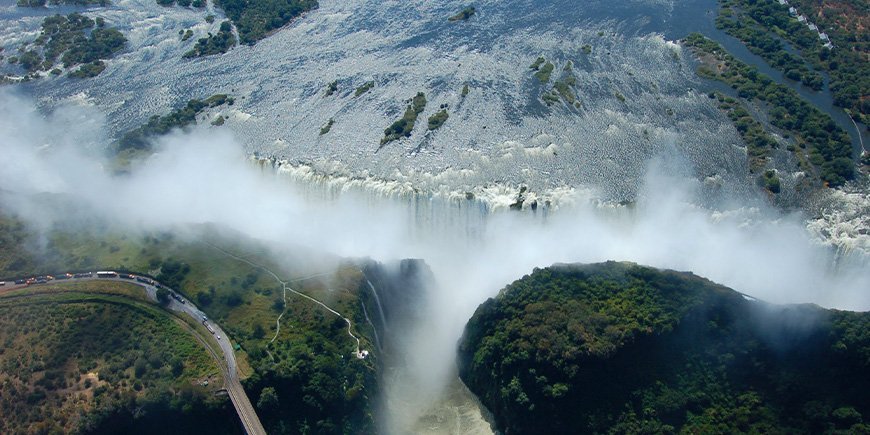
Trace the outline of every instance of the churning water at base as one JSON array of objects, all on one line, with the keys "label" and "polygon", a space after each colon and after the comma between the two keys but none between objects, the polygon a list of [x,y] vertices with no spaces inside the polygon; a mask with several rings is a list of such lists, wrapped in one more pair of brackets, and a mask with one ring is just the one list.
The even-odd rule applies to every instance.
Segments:
[{"label": "churning water at base", "polygon": [[[22,88],[48,110],[70,101],[104,115],[111,137],[193,99],[224,92],[237,96],[234,107],[219,109],[236,140],[198,134],[178,138],[127,178],[108,177],[92,158],[51,160],[55,151],[19,159],[0,176],[5,200],[9,192],[52,192],[76,198],[96,212],[138,227],[169,229],[192,223],[213,222],[276,245],[300,244],[344,256],[390,260],[419,257],[429,264],[436,280],[415,323],[399,329],[398,365],[385,374],[385,429],[398,433],[481,433],[487,430],[474,398],[456,382],[454,367],[455,345],[467,320],[482,301],[532,269],[560,262],[623,260],[693,272],[762,299],[868,310],[868,195],[857,193],[834,199],[809,220],[771,210],[755,191],[746,168],[745,149],[730,121],[706,98],[690,57],[673,40],[712,22],[715,0],[552,1],[486,0],[475,3],[480,14],[468,22],[452,24],[444,19],[468,5],[462,1],[321,1],[321,8],[254,46],[239,47],[222,56],[188,61],[180,57],[197,39],[181,42],[177,31],[191,28],[199,38],[220,25],[203,20],[216,9],[161,8],[151,0],[116,0],[111,7],[88,9],[86,15],[103,17],[128,35],[131,46],[95,79],[78,81],[49,75]],[[384,128],[401,115],[406,99],[423,90],[430,102],[420,121],[447,103],[451,119],[436,133],[418,129],[407,139],[379,147]],[[580,106],[544,106],[539,97],[549,88],[535,79],[528,66],[540,55],[554,62],[558,72],[574,71]],[[0,1],[0,43],[9,50],[36,36],[42,12],[24,13],[8,0]],[[260,165],[266,177],[253,177],[235,151],[274,157]],[[94,129],[58,133],[57,143],[94,143]],[[0,129],[15,140],[26,137],[22,123],[6,125],[0,118]],[[321,91],[335,79],[342,90],[329,99]],[[387,324],[381,308],[366,312],[374,323]],[[354,88],[371,80],[376,87],[356,98]],[[54,143],[39,133],[31,147]],[[328,135],[319,132],[330,117],[336,121]],[[3,143],[4,155],[13,156],[14,144]],[[41,131],[64,127],[36,124]],[[47,219],[37,207],[33,219]]]},{"label": "churning water at base", "polygon": [[[594,189],[574,189],[553,195],[502,187],[500,195],[467,195],[462,192],[428,192],[394,183],[372,179],[320,176],[310,169],[267,160],[255,160],[261,171],[290,181],[298,195],[314,203],[339,203],[356,218],[368,222],[372,234],[383,234],[383,226],[391,226],[398,235],[368,241],[376,248],[368,252],[378,260],[422,258],[433,270],[435,282],[425,296],[425,308],[412,324],[390,329],[400,331],[393,350],[400,354],[384,373],[385,406],[384,425],[387,433],[488,433],[485,412],[455,376],[455,347],[464,326],[478,304],[535,267],[545,267],[557,262],[593,262],[623,259],[657,267],[691,271],[762,300],[780,303],[814,303],[827,307],[870,310],[870,263],[865,239],[850,237],[841,229],[862,225],[848,220],[812,219],[782,214],[754,196],[729,196],[714,204],[705,195],[706,185],[687,174],[678,155],[651,161],[635,201],[620,204],[594,197]],[[388,325],[375,290],[376,316],[382,325]],[[525,201],[516,211],[505,205],[523,196]],[[541,205],[533,210],[527,202],[538,199]],[[369,221],[367,216],[388,216],[392,218]],[[840,238],[817,238],[822,234],[838,234]]]}]

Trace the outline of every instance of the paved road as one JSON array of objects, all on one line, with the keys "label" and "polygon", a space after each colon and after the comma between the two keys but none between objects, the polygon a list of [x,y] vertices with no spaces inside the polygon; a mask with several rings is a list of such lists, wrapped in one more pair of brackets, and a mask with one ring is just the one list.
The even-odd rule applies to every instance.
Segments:
[{"label": "paved road", "polygon": [[[223,355],[223,362],[221,366],[224,373],[225,387],[227,391],[245,430],[248,435],[265,435],[266,433],[251,403],[240,382],[237,364],[232,346],[225,332],[216,324],[208,319],[207,324],[215,331],[213,335]],[[71,278],[64,280],[53,280],[43,284],[31,284],[32,286],[37,285],[60,284],[71,282],[94,281],[111,281],[135,284],[143,288],[151,300],[157,301],[156,293],[158,288],[153,284],[117,277],[103,278],[94,277]],[[174,312],[188,315],[197,322],[203,323],[203,319],[206,315],[188,300],[183,303],[171,298],[166,308]],[[17,285],[8,280],[5,286],[0,287],[0,293],[27,287],[27,285]]]}]

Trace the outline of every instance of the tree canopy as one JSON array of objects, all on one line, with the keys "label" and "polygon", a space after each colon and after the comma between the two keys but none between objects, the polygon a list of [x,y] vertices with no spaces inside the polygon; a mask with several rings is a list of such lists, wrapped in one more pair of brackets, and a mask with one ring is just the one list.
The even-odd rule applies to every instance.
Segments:
[{"label": "tree canopy", "polygon": [[610,262],[606,264],[541,268],[513,283],[479,307],[468,324],[459,347],[459,369],[464,382],[494,414],[497,429],[511,433],[708,433],[771,432],[776,433],[865,432],[870,429],[862,421],[870,411],[866,396],[870,383],[870,314],[829,311],[812,306],[777,306],[745,299],[741,294],[691,274],[658,270],[631,264]]}]

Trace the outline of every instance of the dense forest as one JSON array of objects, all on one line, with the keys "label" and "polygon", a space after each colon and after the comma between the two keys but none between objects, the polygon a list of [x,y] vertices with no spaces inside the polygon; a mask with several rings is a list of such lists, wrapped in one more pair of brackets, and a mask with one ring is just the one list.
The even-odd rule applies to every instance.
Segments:
[{"label": "dense forest", "polygon": [[[94,20],[78,13],[72,13],[66,16],[58,15],[46,17],[43,21],[40,34],[33,43],[23,45],[19,55],[10,57],[8,62],[16,63],[29,73],[51,70],[55,74],[60,74],[61,70],[54,67],[60,61],[71,77],[82,78],[93,77],[105,69],[104,60],[111,58],[126,46],[127,40],[121,32],[114,28],[108,27],[103,19],[98,17]],[[71,69],[78,65],[83,65],[78,69]]]},{"label": "dense forest", "polygon": [[691,274],[659,270],[632,264],[611,262],[593,265],[561,265],[537,270],[513,283],[479,307],[467,325],[459,347],[460,377],[494,415],[497,428],[507,433],[868,433],[870,428],[863,420],[870,413],[870,314],[826,310],[813,306],[778,306],[747,299],[743,295]]},{"label": "dense forest", "polygon": [[[695,32],[686,37],[684,42],[701,57],[702,64],[697,71],[701,76],[721,81],[732,87],[743,100],[759,104],[768,114],[768,123],[783,131],[798,144],[792,150],[802,164],[802,168],[815,176],[830,187],[837,187],[856,177],[856,171],[852,146],[849,136],[830,117],[805,101],[793,90],[776,82],[756,69],[736,59],[715,42]],[[738,128],[745,137],[742,127],[738,124]]]},{"label": "dense forest", "polygon": [[227,17],[232,20],[238,31],[240,41],[244,44],[253,44],[269,35],[269,33],[282,27],[296,17],[307,11],[317,8],[318,4],[316,0],[258,0],[254,1],[242,0],[215,0],[216,4],[223,9]]},{"label": "dense forest", "polygon": [[747,2],[743,0],[722,1],[723,8],[716,20],[717,27],[738,38],[754,53],[762,57],[767,63],[783,72],[787,78],[798,81],[815,90],[820,90],[825,83],[822,75],[812,70],[800,56],[791,53],[786,41],[770,29],[772,26],[792,34],[792,39],[806,47],[820,47],[823,43],[814,32],[795,18],[789,16],[788,7],[775,2]]},{"label": "dense forest", "polygon": [[747,109],[736,99],[725,95],[719,92],[714,92],[708,95],[718,101],[718,107],[726,113],[733,123],[747,146],[747,156],[749,160],[750,173],[756,174],[762,171],[767,165],[772,150],[778,147],[778,142],[766,131],[761,123],[755,120]]},{"label": "dense forest", "polygon": [[[870,64],[867,60],[870,46],[870,34],[866,30],[870,22],[870,16],[867,3],[855,0],[837,1],[794,0],[790,5],[782,5],[774,1],[744,0],[720,0],[722,9],[716,21],[716,26],[743,41],[752,52],[761,56],[774,67],[784,72],[787,77],[817,90],[822,88],[824,79],[817,71],[823,71],[830,76],[830,88],[836,105],[847,109],[858,120],[866,124],[870,123]],[[819,32],[825,33],[832,44],[831,48],[824,47],[825,42],[818,33],[788,13],[791,6],[796,6],[799,13],[807,17],[808,22],[820,26]]]}]

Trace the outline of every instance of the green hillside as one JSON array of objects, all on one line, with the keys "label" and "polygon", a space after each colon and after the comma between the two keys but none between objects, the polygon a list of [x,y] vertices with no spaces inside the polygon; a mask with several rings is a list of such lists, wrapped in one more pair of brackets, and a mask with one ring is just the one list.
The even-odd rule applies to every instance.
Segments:
[{"label": "green hillside", "polygon": [[813,306],[777,306],[748,300],[739,293],[693,275],[611,262],[597,265],[556,266],[537,270],[503,289],[497,297],[482,304],[467,325],[459,350],[460,377],[493,413],[498,428],[507,433],[867,433],[870,428],[862,420],[870,411],[870,318],[868,314],[826,310]]}]

